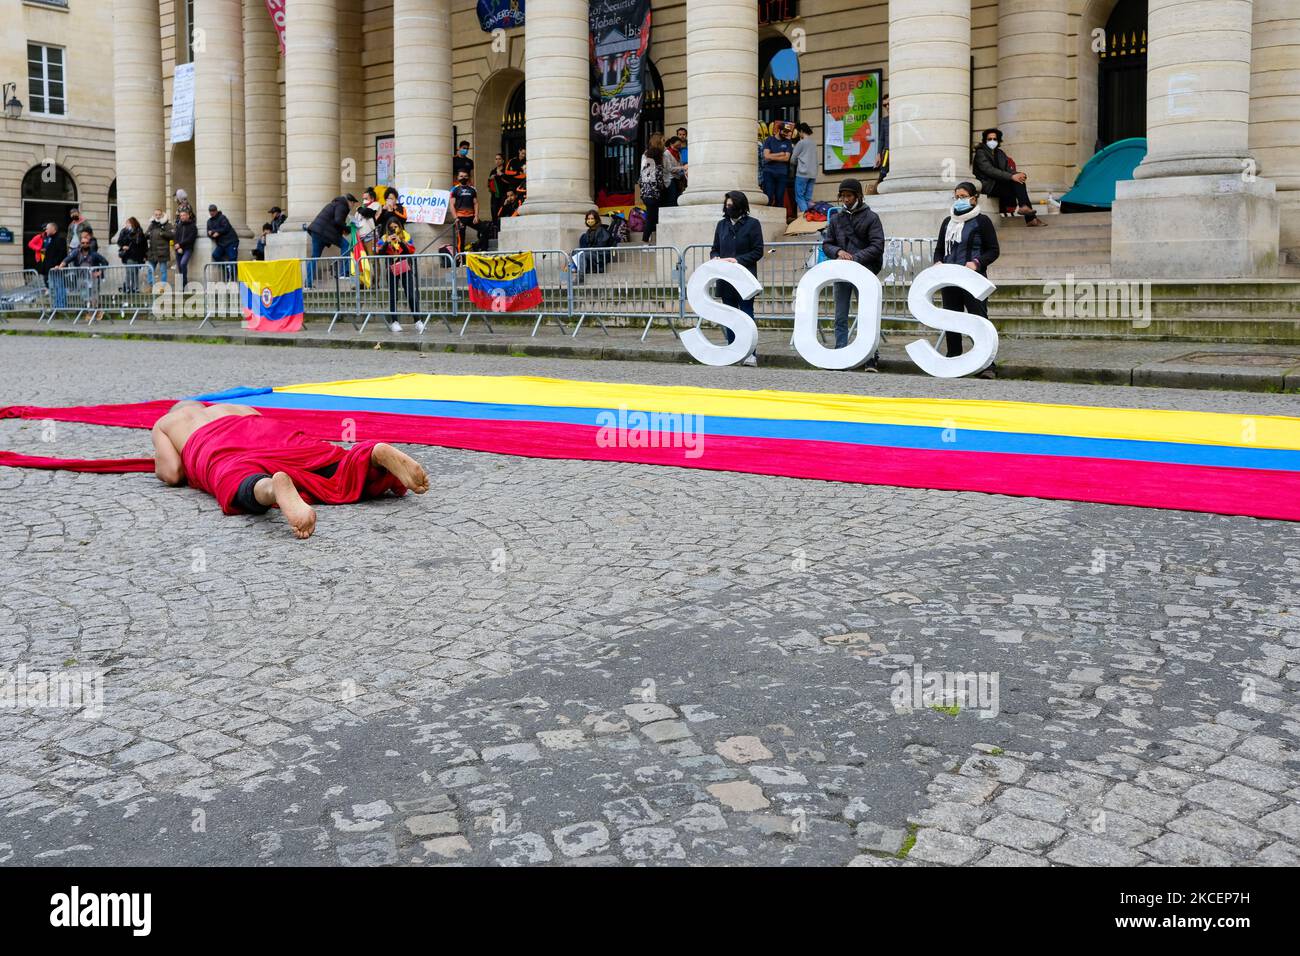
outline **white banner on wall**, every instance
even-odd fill
[[[193,138],[194,128],[194,63],[176,65],[174,75],[171,122],[171,143],[188,142]]]

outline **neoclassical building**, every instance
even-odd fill
[[[1114,276],[1236,278],[1285,276],[1288,250],[1300,261],[1300,2],[1278,0],[654,0],[638,141],[620,149],[592,144],[588,0],[526,0],[526,26],[489,34],[481,28],[474,0],[286,0],[283,55],[265,0],[113,0],[112,49],[96,44],[94,55],[115,106],[117,204],[122,214],[144,217],[178,187],[187,189],[200,211],[213,201],[252,234],[275,205],[290,215],[276,247],[278,254],[303,254],[301,226],[339,191],[358,192],[394,163],[397,187],[450,184],[454,143],[467,139],[482,173],[496,153],[528,146],[528,199],[520,216],[504,223],[503,248],[570,248],[594,199],[629,190],[641,143],[651,130],[689,128],[690,184],[678,208],[663,211],[658,241],[678,245],[710,238],[723,191],[742,187],[762,206],[756,175],[757,124],[777,118],[802,120],[825,140],[824,79],[835,74],[878,70],[891,103],[890,174],[870,201],[893,235],[932,235],[954,182],[970,177],[970,153],[983,127],[998,127],[1038,200],[1063,193],[1098,149],[1124,138],[1144,137],[1148,152],[1130,180],[1119,183],[1112,213],[1110,267]],[[192,137],[179,139],[171,129],[177,69],[193,64]],[[874,182],[875,170],[827,171],[819,164],[815,199],[832,199],[845,174]],[[758,210],[777,231],[779,210]]]

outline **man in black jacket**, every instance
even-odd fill
[[[358,201],[356,197],[350,193],[336,197],[320,211],[307,229],[311,239],[311,261],[307,265],[306,286],[313,286],[315,275],[315,260],[319,258],[327,247],[332,246],[338,247],[341,255],[343,233]]]
[[[226,215],[220,211],[216,204],[210,204],[208,208],[209,216],[206,227],[206,233],[213,243],[213,249],[211,258],[212,262],[234,262],[238,260],[239,237]],[[234,276],[232,268],[228,266],[224,270],[226,281],[233,281]]]
[[[857,262],[878,275],[883,265],[885,237],[880,218],[864,203],[861,183],[855,179],[844,179],[840,186],[839,200],[843,210],[829,214],[823,245],[823,254],[828,258]],[[835,318],[835,348],[845,348],[848,343],[849,316],[850,304],[856,289],[851,283],[835,282],[834,287],[836,313]],[[866,363],[865,371],[878,372],[878,352]]]
[[[716,227],[709,258],[740,264],[757,277],[758,262],[764,256],[764,240],[760,222],[749,215],[749,201],[744,191],[734,190],[727,193],[724,198],[723,217]],[[737,308],[752,318],[754,314],[753,299],[743,299],[729,283],[721,283],[718,290],[720,300],[723,304]],[[756,354],[744,359],[744,365],[757,366]],[[736,338],[730,329],[725,329],[726,340],[729,345]]]
[[[1041,227],[1048,224],[1037,216],[1027,190],[1027,175],[1015,169],[1014,165],[1003,149],[1003,137],[1001,131],[994,127],[983,131],[981,144],[975,148],[972,158],[972,170],[980,183],[982,194],[1015,203],[1015,213],[1022,215],[1027,226]]]

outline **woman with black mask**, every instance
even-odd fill
[[[761,225],[758,220],[749,215],[749,201],[744,191],[734,190],[725,194],[722,219],[716,227],[709,258],[740,264],[757,277],[757,266],[764,253],[764,240]],[[743,299],[729,283],[719,283],[719,299],[723,304],[738,308],[753,319],[754,313],[753,299]],[[744,365],[757,366],[756,354],[744,359]],[[725,328],[726,342],[734,342],[734,333]]]
[[[983,194],[1006,201],[1005,205],[1015,202],[1015,214],[1023,215],[1026,226],[1041,227],[1048,224],[1037,216],[1027,190],[1027,175],[1017,170],[1003,149],[1003,137],[1000,130],[993,128],[983,131],[981,142],[975,149],[972,160],[972,170],[979,182]]]

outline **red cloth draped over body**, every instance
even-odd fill
[[[240,513],[233,503],[241,483],[252,474],[286,472],[307,502],[333,505],[357,502],[363,498],[377,497],[388,491],[404,496],[406,489],[396,477],[369,461],[376,441],[362,441],[347,449],[308,436],[292,424],[259,415],[228,415],[203,425],[189,436],[181,455],[188,484],[213,495],[226,515]],[[328,478],[318,472],[331,465],[338,466]]]

